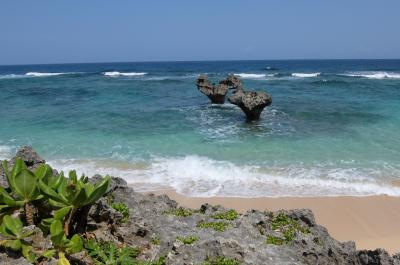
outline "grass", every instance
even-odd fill
[[[202,221],[197,224],[197,227],[202,228],[211,228],[215,230],[216,231],[222,232],[226,230],[230,225],[229,223],[225,222],[208,222]]]
[[[222,256],[218,256],[220,257],[209,258],[201,265],[240,265],[240,264],[236,259],[232,259],[226,258]]]
[[[193,243],[198,240],[198,237],[196,236],[190,236],[186,237],[177,237],[177,241],[178,240],[185,244],[189,245]]]
[[[279,236],[268,235],[266,242],[268,244],[280,245],[285,244],[292,242],[297,232],[300,232],[306,234],[310,233],[309,228],[301,226],[298,221],[290,217],[286,214],[282,212],[275,216],[273,214],[270,216],[271,220],[271,224],[270,225],[272,230],[279,232],[283,235],[279,237]]]
[[[152,244],[156,245],[160,245],[161,243],[161,241],[159,237],[156,236],[151,239]]]
[[[181,207],[178,208],[169,210],[164,212],[164,214],[168,215],[172,215],[180,217],[187,217],[192,215],[192,211],[188,209],[185,209]]]
[[[230,220],[234,220],[238,218],[239,214],[234,210],[228,210],[228,211],[221,213],[219,213],[212,215],[212,218],[217,219]]]
[[[125,203],[120,202],[118,203],[112,203],[112,208],[121,213],[123,217],[121,221],[123,223],[127,222],[129,218],[129,209]]]

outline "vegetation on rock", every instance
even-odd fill
[[[192,236],[184,237],[177,237],[177,240],[181,241],[183,243],[189,245],[193,243],[198,240],[198,237],[193,235]]]
[[[232,209],[225,212],[219,213],[212,215],[212,218],[217,219],[229,220],[233,220],[237,219],[239,215],[235,210]]]
[[[188,209],[185,209],[181,207],[178,208],[169,210],[164,212],[164,214],[169,215],[174,215],[180,217],[187,217],[192,215],[192,211]]]
[[[286,214],[282,212],[275,216],[272,213],[271,218],[271,224],[270,222],[271,229],[280,234],[280,236],[272,235],[268,235],[266,242],[268,244],[280,245],[285,244],[292,242],[296,234],[296,233],[300,232],[306,234],[310,233],[309,229],[300,225],[298,221],[290,217]]]
[[[209,258],[201,265],[240,265],[240,263],[235,259],[231,259],[221,256],[213,258]]]
[[[211,228],[215,230],[216,231],[222,232],[226,230],[230,225],[229,223],[225,222],[208,222],[202,221],[197,224],[197,227],[202,228]]]
[[[112,208],[121,213],[123,217],[121,221],[124,223],[128,221],[129,217],[129,209],[126,204],[122,203],[123,202],[119,202],[117,203],[112,203]]]

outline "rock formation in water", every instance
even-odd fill
[[[212,103],[219,104],[223,104],[225,101],[225,97],[229,89],[228,85],[222,82],[223,83],[220,82],[217,86],[214,84],[210,84],[208,79],[207,76],[201,75],[197,80],[196,84],[198,89],[199,90],[210,99]]]
[[[229,102],[240,107],[246,115],[248,120],[255,120],[259,119],[261,113],[265,107],[271,105],[272,101],[272,97],[264,92],[246,91],[243,87],[241,80],[236,76],[232,75],[228,75],[226,79],[220,81],[218,85],[210,84],[206,75],[201,75],[197,80],[196,84],[199,90],[204,94],[210,98],[213,103],[223,104],[225,100],[225,97],[229,89],[233,90],[233,93],[228,99]]]
[[[265,107],[271,105],[272,101],[272,97],[268,94],[264,92],[248,91],[241,89],[236,89],[233,93],[228,99],[229,102],[240,107],[246,115],[247,119],[251,121],[252,120],[256,120],[260,118],[261,113]]]

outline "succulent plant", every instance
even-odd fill
[[[65,219],[64,226],[64,231],[67,236],[69,235],[69,228],[74,215],[79,208],[92,204],[103,196],[107,191],[110,181],[110,177],[106,176],[103,180],[95,185],[88,182],[88,178],[84,176],[78,179],[75,171],[69,171],[69,178],[65,178],[62,174],[60,178],[51,182],[47,179],[40,179],[39,184],[40,190],[50,198],[49,202],[53,206],[59,208],[54,214],[54,219],[63,220]]]
[[[27,168],[23,160],[18,157],[14,162],[14,166],[10,172],[7,161],[3,161],[2,164],[7,180],[13,195],[16,197],[14,198],[9,194],[2,188],[0,191],[2,199],[5,204],[3,204],[3,209],[14,207],[24,207],[27,222],[30,226],[34,224],[33,213],[33,209],[32,202],[39,199],[43,198],[39,190],[38,181],[40,177],[44,176],[45,168],[40,166],[34,173]],[[14,200],[13,203],[10,199]]]

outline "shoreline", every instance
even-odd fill
[[[215,205],[219,205],[237,210],[238,212],[243,213],[250,209],[265,210],[275,211],[281,209],[286,209],[307,208],[313,211],[317,223],[327,228],[331,236],[340,241],[355,241],[357,249],[370,249],[383,248],[392,254],[400,252],[400,197],[384,196],[371,196],[357,197],[353,196],[331,197],[289,197],[271,198],[267,197],[255,198],[227,197],[190,197],[180,194],[175,191],[170,189],[147,192],[159,195],[167,195],[172,199],[177,201],[179,205],[190,208],[199,208],[202,204],[207,203]]]

